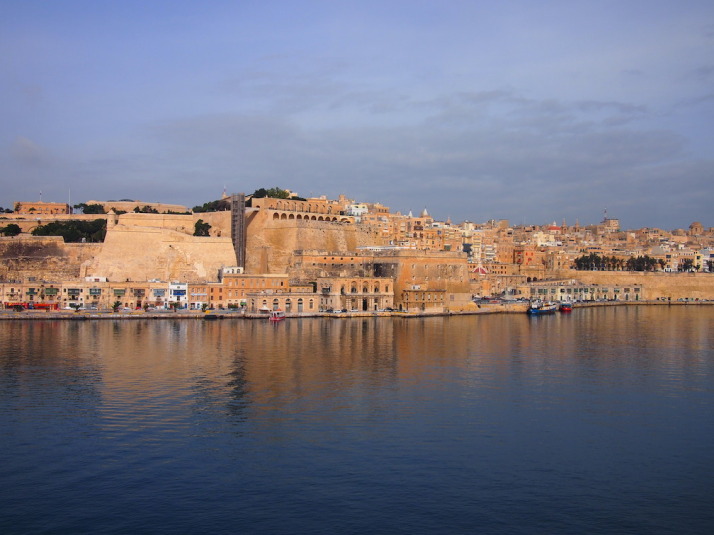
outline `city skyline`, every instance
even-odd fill
[[[708,227],[714,165],[709,151],[714,73],[714,8],[707,2],[634,2],[619,4],[553,2],[543,6],[520,2],[493,6],[488,3],[322,2],[253,4],[172,2],[106,4],[71,1],[56,4],[6,2],[0,27],[1,65],[7,77],[0,87],[5,119],[0,127],[0,165],[4,179],[2,206],[29,199],[63,202],[72,190],[72,202],[128,198],[193,206],[217,198],[223,190],[251,192],[259,187],[288,187],[303,196],[344,194],[359,201],[382,202],[394,211],[419,213],[425,206],[436,219],[469,220],[509,219],[512,224],[543,224],[549,221],[590,224],[601,221],[605,209],[626,228],[685,228],[695,220]]]

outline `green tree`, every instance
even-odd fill
[[[207,202],[202,205],[198,206],[194,206],[192,210],[195,213],[211,212],[220,211],[227,211],[231,208],[229,200],[225,199]]]
[[[21,229],[18,224],[11,223],[4,227],[0,228],[0,233],[6,236],[15,236],[21,233]]]
[[[119,310],[122,306],[122,302],[117,300],[117,301],[114,302],[112,306],[113,312],[118,312]]]
[[[194,236],[201,236],[206,237],[211,235],[209,233],[211,226],[209,223],[205,223],[202,219],[198,219],[195,224]]]
[[[147,205],[146,205],[142,207],[136,206],[134,210],[133,209],[134,213],[147,213],[158,214],[159,212],[155,209]]]
[[[79,204],[74,205],[74,209],[81,209],[84,214],[105,214],[106,212],[103,205],[94,203],[94,204],[79,203]]]
[[[257,189],[251,196],[253,198],[269,198],[286,199],[290,198],[290,192],[286,190],[282,189],[278,187],[268,188],[270,189],[261,188]]]
[[[693,270],[694,266],[694,260],[690,258],[685,258],[680,262],[678,266],[678,270],[682,272],[691,271]]]
[[[106,232],[106,220],[102,219],[92,221],[72,220],[51,222],[45,225],[41,225],[32,230],[31,234],[35,236],[62,236],[67,243],[76,243],[84,241],[91,242],[103,242]]]

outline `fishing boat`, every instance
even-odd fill
[[[551,314],[556,312],[558,307],[555,303],[545,302],[539,300],[535,300],[530,302],[527,312],[530,315],[534,315]]]
[[[269,320],[275,322],[284,320],[286,316],[284,311],[280,309],[276,309],[278,310],[274,310],[270,311],[270,313]]]
[[[567,313],[571,312],[572,310],[572,304],[569,302],[564,302],[560,304],[559,308],[560,312]]]

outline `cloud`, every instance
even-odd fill
[[[427,204],[435,217],[477,220],[524,217],[529,221],[599,217],[602,207],[626,206],[633,221],[651,215],[643,204],[635,218],[632,206],[642,202],[643,191],[651,191],[652,180],[667,180],[664,168],[673,173],[680,185],[698,181],[693,166],[675,165],[683,156],[685,140],[671,131],[638,127],[638,121],[649,114],[645,106],[609,101],[584,101],[574,102],[528,99],[505,90],[453,94],[429,101],[409,103],[413,110],[422,110],[420,122],[409,124],[311,128],[280,115],[206,115],[153,125],[151,134],[161,142],[161,159],[180,176],[179,168],[195,170],[195,179],[202,173],[218,187],[227,182],[232,189],[250,192],[259,187],[280,186],[308,195],[344,193],[359,200],[380,201],[399,211],[416,210]],[[679,195],[673,190],[670,202]]]
[[[48,152],[30,139],[18,135],[13,141],[9,149],[9,154],[11,158],[24,165],[38,166],[47,165],[50,158]]]

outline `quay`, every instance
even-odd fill
[[[46,311],[26,310],[19,312],[3,309],[0,313],[0,320],[58,320],[75,321],[98,320],[202,320],[211,315],[211,319],[226,320],[244,319],[249,320],[268,320],[268,315],[264,313],[253,313],[237,311],[217,310],[200,311],[196,310],[162,311],[145,311],[141,310],[116,312],[110,311]],[[476,310],[435,312],[376,311],[293,313],[286,313],[287,319],[328,318],[338,319],[383,317],[408,318],[479,315],[486,314],[513,314],[524,313],[528,306],[527,302],[505,302],[482,304]],[[573,308],[637,306],[714,306],[714,301],[699,300],[681,301],[642,300],[640,301],[589,301],[574,303]]]

